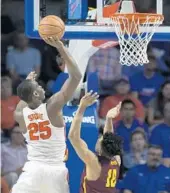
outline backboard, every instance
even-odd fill
[[[50,0],[25,0],[25,11],[26,31],[26,35],[31,38],[40,38],[38,32],[38,25],[41,18],[47,15],[56,15],[60,17],[65,21],[66,25],[66,31],[63,39],[94,39],[105,40],[116,40],[117,37],[112,26],[106,25],[110,21],[108,16],[113,12],[113,15],[119,8],[120,2],[116,0],[62,0],[58,1]],[[151,41],[170,41],[170,2],[167,0],[134,0],[134,6],[137,12],[149,12],[163,14],[165,19],[163,25],[159,26],[156,31]],[[107,8],[112,6],[111,12],[106,10]]]

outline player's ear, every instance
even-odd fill
[[[33,96],[38,98],[39,97],[39,93],[36,91],[34,91],[33,94]]]

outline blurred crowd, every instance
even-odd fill
[[[170,43],[166,42],[156,42],[149,45],[148,50],[149,64],[145,64],[137,67],[133,66],[129,67],[120,65],[119,60],[120,51],[118,47],[111,48],[97,51],[89,60],[86,74],[91,73],[96,73],[99,81],[98,83],[100,99],[97,109],[99,123],[97,127],[102,128],[108,111],[115,106],[121,101],[123,101],[120,115],[113,121],[115,132],[123,138],[124,142],[124,152],[123,156],[124,174],[121,180],[117,185],[119,190],[125,193],[170,193]],[[13,114],[17,104],[20,100],[16,95],[16,89],[18,84],[27,76],[29,72],[34,71],[38,74],[38,82],[45,88],[47,100],[52,95],[56,80],[59,74],[64,73],[65,65],[64,61],[60,56],[57,50],[47,45],[43,42],[39,40],[29,40],[24,34],[24,21],[20,19],[14,22],[7,12],[1,16],[2,27],[1,48],[1,111],[1,185],[2,193],[9,193],[9,189],[15,184],[22,170],[22,168],[27,159],[27,150],[25,142],[19,127],[15,121]]]

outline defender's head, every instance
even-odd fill
[[[100,155],[105,157],[109,159],[113,159],[112,158],[117,155],[121,155],[122,151],[122,139],[118,136],[110,132],[106,132],[105,134],[99,136],[99,137],[96,144],[96,152]]]
[[[45,92],[43,88],[35,81],[29,80],[25,80],[21,83],[20,84],[17,89],[17,93],[21,100],[22,100],[29,104],[33,103],[34,104],[42,103],[45,98]]]

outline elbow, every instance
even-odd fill
[[[70,141],[74,140],[75,136],[73,133],[69,133],[68,138]]]
[[[80,137],[78,133],[73,131],[74,132],[71,131],[70,133],[69,131],[68,138],[70,141],[77,141]]]
[[[74,74],[70,74],[70,78],[71,78],[78,83],[79,83],[82,77],[82,75],[80,71],[78,69]]]
[[[82,77],[82,75],[80,71],[78,69],[78,71],[75,77],[78,82],[80,82],[80,81]]]

